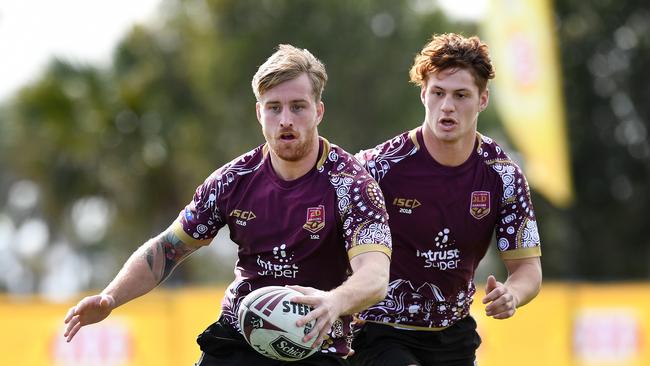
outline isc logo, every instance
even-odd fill
[[[421,204],[417,199],[395,198],[393,201],[393,205],[399,207],[399,212],[402,213],[411,214],[413,209],[417,207],[421,206]]]
[[[232,210],[229,216],[234,217],[236,218],[235,223],[242,226],[246,226],[247,221],[249,221],[257,217],[256,216],[252,211],[244,211],[237,209],[233,209],[235,210]]]

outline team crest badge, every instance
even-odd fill
[[[311,207],[307,209],[307,217],[306,222],[303,226],[303,228],[311,232],[311,233],[315,233],[321,230],[325,225],[325,214],[323,205],[319,205],[318,207]]]
[[[471,194],[470,210],[470,214],[476,219],[481,219],[486,216],[490,213],[490,191],[473,191]]]

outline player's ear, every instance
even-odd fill
[[[425,105],[425,101],[426,87],[426,80],[425,80],[422,82],[420,95],[422,104]]]
[[[261,107],[260,102],[256,102],[256,106],[255,104],[256,110],[256,115],[259,123],[262,124],[261,115]]]
[[[479,99],[479,110],[482,111],[486,109],[489,103],[489,89],[486,87],[484,91],[480,94]]]
[[[315,124],[319,125],[324,115],[324,113],[325,109],[324,104],[322,101],[318,101],[316,106],[317,120],[316,118],[317,123]]]

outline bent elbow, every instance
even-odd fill
[[[388,286],[386,285],[379,291],[375,304],[383,300],[384,300],[387,295]]]

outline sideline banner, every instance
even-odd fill
[[[550,0],[530,0],[526,1],[504,0],[490,0],[490,7],[484,22],[484,31],[490,48],[490,52],[496,75],[495,79],[491,82],[494,87],[492,95],[506,130],[519,151],[523,154],[525,162],[525,171],[530,184],[556,206],[566,208],[573,202],[572,178],[570,172],[570,161],[565,127],[562,89],[552,11]]]
[[[172,291],[159,289],[116,310],[105,321],[83,328],[71,343],[66,343],[63,337],[63,317],[73,303],[57,304],[46,303],[36,298],[21,298],[15,301],[0,295],[0,365],[45,366],[137,366],[148,365],[165,366],[192,365],[199,359],[200,351],[195,341],[198,334],[218,318],[219,306],[225,287],[193,288]],[[477,353],[479,366],[616,366],[647,366],[650,359],[650,283],[640,284],[617,283],[605,285],[552,283],[544,285],[541,293],[534,301],[518,310],[513,318],[506,320],[495,320],[484,315],[484,306],[481,302],[485,285],[479,284],[472,308],[483,342]]]

